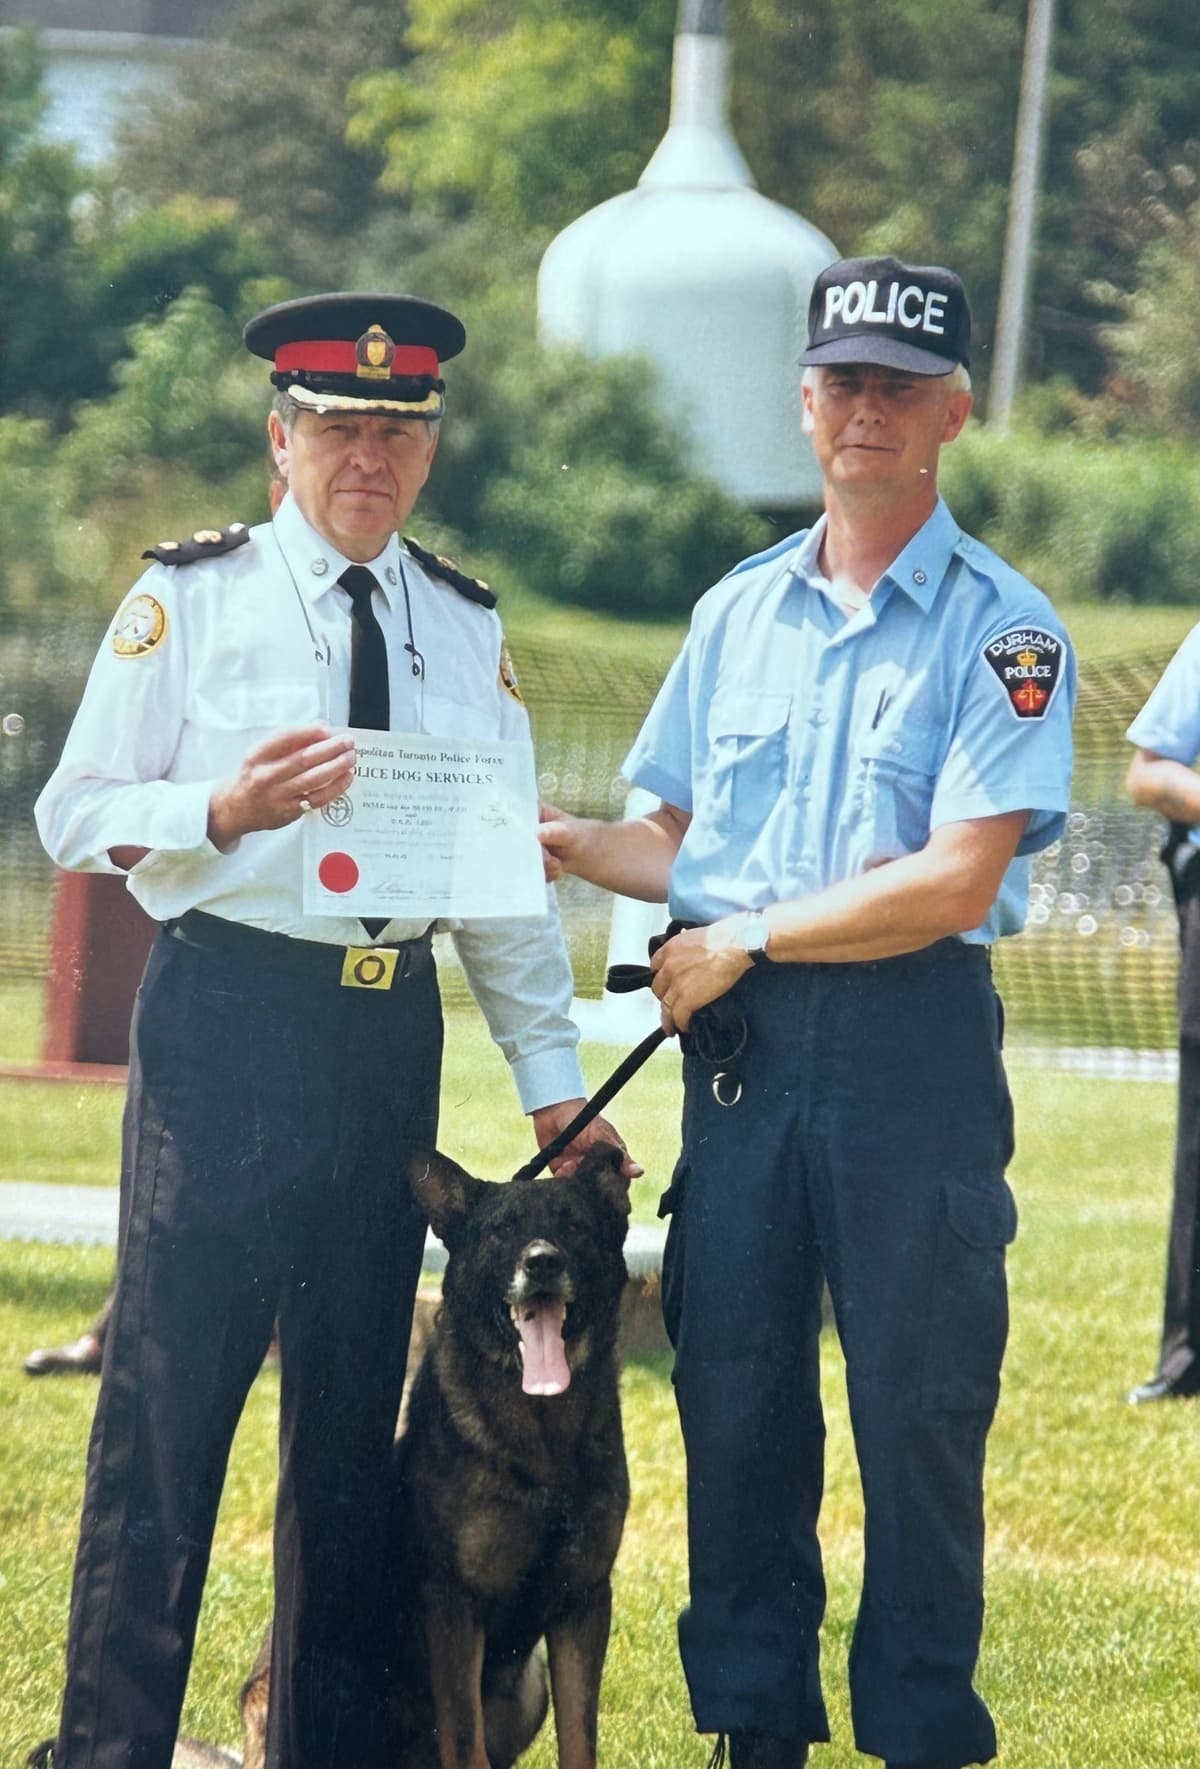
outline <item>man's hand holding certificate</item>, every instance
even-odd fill
[[[304,819],[304,909],[309,913],[462,919],[534,916],[545,912],[546,895],[537,829],[537,795],[530,746],[519,741],[465,741],[366,730],[353,732],[358,757],[354,781],[346,793]]]

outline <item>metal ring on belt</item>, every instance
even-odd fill
[[[432,962],[432,929],[409,941],[383,943],[365,940],[355,947],[308,940],[273,932],[196,910],[188,910],[181,916],[164,922],[165,931],[173,938],[192,947],[224,953],[251,965],[311,976],[334,983],[340,982],[348,950],[396,951],[407,975],[415,965],[427,957]]]

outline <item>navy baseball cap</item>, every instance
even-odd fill
[[[970,311],[962,281],[952,271],[938,266],[912,266],[891,257],[842,259],[827,267],[816,279],[810,300],[807,347],[799,360],[803,365],[875,364],[919,375],[938,376],[948,374],[959,364],[969,367]]]
[[[277,304],[252,318],[244,328],[243,339],[249,351],[274,363],[271,382],[304,409],[439,417],[444,409],[444,382],[440,376],[441,363],[461,352],[466,340],[465,328],[453,314],[429,302],[407,295],[339,292],[305,297]]]

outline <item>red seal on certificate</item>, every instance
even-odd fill
[[[352,856],[344,852],[332,851],[321,859],[318,870],[319,882],[329,891],[340,894],[351,891],[359,881],[359,867]]]

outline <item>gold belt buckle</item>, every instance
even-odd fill
[[[396,948],[346,947],[340,982],[343,987],[361,988],[377,990],[390,990],[394,979],[400,954]]]

